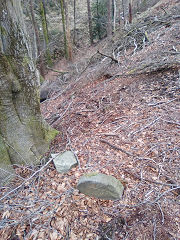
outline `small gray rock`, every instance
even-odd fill
[[[74,167],[78,165],[77,159],[76,158],[72,151],[66,151],[66,152],[58,154],[51,154],[51,155],[53,159],[53,161],[57,171],[60,173],[65,173],[67,172]]]
[[[85,175],[81,177],[78,183],[77,188],[80,192],[91,197],[93,197],[106,200],[116,200],[120,199],[123,193],[124,187],[121,182],[114,177],[110,175],[107,175],[99,173],[88,173],[90,174],[85,174]]]

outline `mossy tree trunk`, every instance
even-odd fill
[[[68,44],[67,39],[66,28],[65,15],[65,11],[64,0],[60,0],[61,11],[62,21],[63,27],[64,41],[64,50],[66,59],[68,59]]]
[[[42,25],[43,32],[45,45],[46,50],[46,54],[47,62],[49,66],[52,66],[52,61],[50,52],[49,47],[49,42],[48,29],[47,24],[46,13],[45,4],[43,0],[40,0],[40,14]]]
[[[41,47],[39,33],[38,26],[35,18],[34,9],[34,4],[33,0],[30,0],[29,5],[31,16],[32,24],[34,28],[35,35],[37,46],[37,51],[39,62],[39,67],[40,73],[43,78],[45,77],[45,68],[43,60],[43,56],[41,51]]]
[[[32,60],[31,48],[29,46],[29,40],[26,33],[21,5],[21,0],[0,0],[0,80],[0,184],[7,179],[10,175],[7,171],[12,172],[11,164],[33,164],[37,163],[42,155],[46,152],[51,141],[57,133],[57,131],[48,126],[41,117],[39,97],[39,76]]]

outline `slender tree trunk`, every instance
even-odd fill
[[[72,58],[72,51],[71,36],[70,30],[69,15],[69,7],[68,3],[69,4],[68,0],[64,0],[65,6],[64,4],[65,8],[66,24],[66,30],[67,42],[68,50],[67,48],[68,52],[68,60],[70,60],[71,62]]]
[[[89,32],[90,40],[91,45],[93,45],[93,39],[92,24],[92,18],[91,11],[90,0],[87,0],[87,4],[88,16]]]
[[[130,0],[129,3],[129,22],[131,25],[132,21],[132,1]]]
[[[48,31],[47,24],[46,15],[46,11],[44,7],[45,6],[44,4],[44,0],[40,0],[40,14],[42,25],[43,32],[45,45],[46,51],[46,55],[47,61],[49,66],[52,66],[52,61],[50,52],[49,47],[49,40]]]
[[[122,6],[123,14],[123,18],[124,26],[126,22],[125,15],[125,7],[124,0],[122,0]]]
[[[66,30],[65,15],[65,10],[64,1],[62,0],[60,0],[61,11],[62,21],[63,27],[64,41],[64,50],[66,59],[68,59],[68,46],[67,39]]]
[[[112,36],[112,0],[108,0],[107,3],[107,9],[108,15],[107,30],[107,36],[110,37]]]
[[[45,69],[43,60],[43,56],[42,54],[40,45],[41,45],[40,43],[39,32],[36,20],[35,19],[34,13],[33,0],[30,0],[29,5],[30,3],[29,7],[30,5],[30,10],[32,21],[32,22],[34,29],[36,40],[37,46],[37,50],[39,61],[40,69],[40,73],[43,78],[45,77]]]
[[[76,44],[76,0],[74,0],[74,30],[73,39],[73,43]]]
[[[116,13],[117,9],[116,4],[116,0],[113,0],[113,31],[115,34],[116,28]]]
[[[38,73],[33,63],[31,49],[29,46],[29,39],[26,32],[21,5],[21,0],[0,0],[0,83],[0,184],[1,184],[8,179],[12,170],[10,164],[33,164],[39,162],[40,157],[46,152],[51,141],[58,132],[49,127],[43,120],[40,113],[39,90],[39,78]]]
[[[101,39],[101,35],[100,26],[99,20],[100,22],[99,9],[99,0],[97,0],[96,4],[97,18],[97,26],[98,38]]]

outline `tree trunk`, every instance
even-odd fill
[[[62,21],[63,27],[64,41],[64,50],[66,59],[68,59],[68,46],[67,39],[66,30],[65,15],[65,10],[64,1],[62,0],[60,0],[61,11]]]
[[[125,15],[125,7],[124,0],[122,0],[122,6],[123,14],[123,18],[124,26],[126,22]]]
[[[116,0],[113,0],[113,31],[115,34],[116,28],[116,10],[117,12],[116,4]]]
[[[46,13],[45,7],[44,0],[40,0],[40,14],[42,25],[43,33],[44,37],[44,41],[46,50],[46,54],[47,62],[49,66],[52,66],[52,61],[50,52],[49,47],[49,41],[48,30],[47,26]]]
[[[130,0],[129,3],[129,22],[131,25],[132,21],[132,1]]]
[[[37,46],[37,50],[39,61],[40,68],[39,66],[41,76],[44,78],[45,76],[45,69],[43,61],[43,56],[41,52],[39,33],[39,32],[36,20],[35,21],[34,11],[33,2],[34,1],[30,0],[30,10],[32,21],[32,22],[34,29],[36,40]]]
[[[93,39],[92,24],[92,18],[91,11],[90,0],[87,0],[87,4],[88,16],[89,32],[90,40],[91,45],[93,45]]]
[[[107,36],[110,37],[112,36],[112,0],[108,0],[107,3],[107,9],[108,15],[107,30]]]
[[[76,0],[74,0],[74,30],[73,39],[73,43],[76,44]]]
[[[96,6],[97,10],[96,8],[97,14],[97,26],[98,38],[101,39],[101,35],[100,22],[99,8],[99,0],[96,1]]]
[[[72,52],[71,37],[70,29],[69,18],[69,11],[68,6],[69,8],[68,3],[69,5],[68,0],[64,0],[65,11],[66,21],[66,30],[67,42],[68,50],[67,48],[68,52],[68,60],[70,60],[71,62],[72,58]]]
[[[6,170],[11,171],[10,164],[33,164],[37,163],[42,155],[46,152],[51,141],[57,133],[57,131],[53,129],[43,121],[40,111],[39,92],[39,76],[32,60],[31,48],[29,46],[29,40],[26,32],[21,5],[21,0],[0,0],[0,70],[0,169],[0,182],[6,181],[10,174],[7,174]],[[2,168],[6,171],[1,170]]]

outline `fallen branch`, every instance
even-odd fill
[[[161,185],[172,187],[176,187],[174,188],[178,187],[179,189],[179,186],[174,182],[175,181],[171,182],[171,184],[160,182],[145,178],[142,178],[134,173],[131,172],[131,171],[124,169],[122,169],[124,172],[128,174],[134,178],[138,180],[152,183],[156,184]]]
[[[47,69],[52,71],[55,72],[62,74],[70,73],[67,71],[61,71],[48,67],[47,68]]]
[[[118,63],[118,60],[114,58],[113,57],[102,53],[98,50],[97,53],[99,53],[101,55],[109,58],[113,61],[117,63]]]
[[[125,150],[119,147],[112,144],[107,141],[102,139],[103,140],[99,140],[102,142],[108,145],[114,149],[122,152],[128,155],[129,156],[134,156],[134,154],[130,152],[128,152]]]

